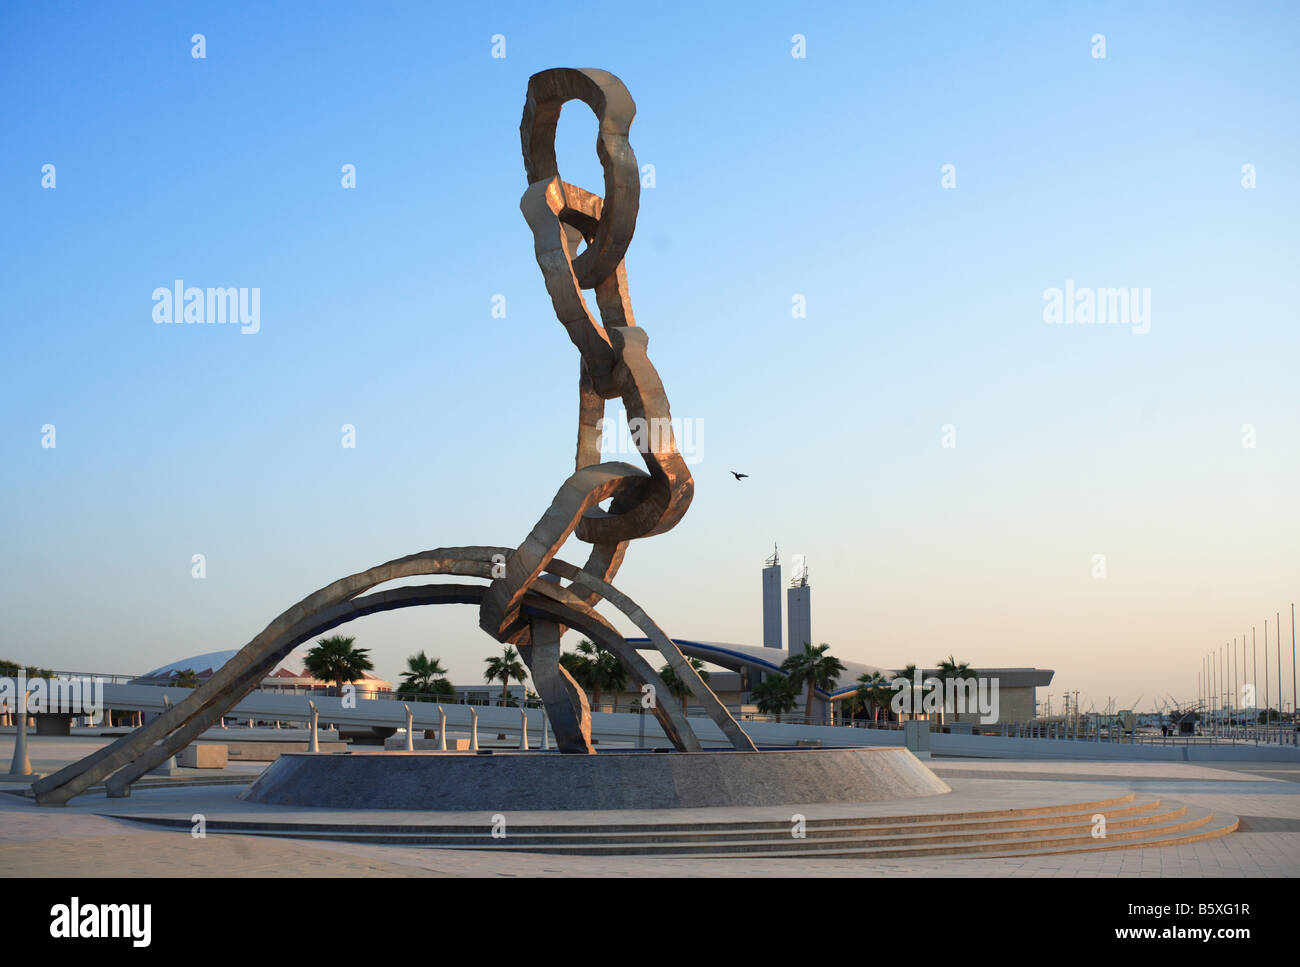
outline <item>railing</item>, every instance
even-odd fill
[[[1066,720],[985,725],[975,721],[932,721],[934,731],[950,731],[952,726],[969,727],[971,734],[1084,742],[1174,746],[1183,745],[1211,745],[1300,746],[1300,726],[1293,721],[1261,726],[1214,720],[1199,722],[1200,731],[1192,735],[1159,735],[1111,724]],[[833,722],[825,718],[817,720],[787,713],[782,715],[732,710],[740,722],[747,722],[902,731],[903,722],[850,719],[838,714]],[[358,687],[358,697],[424,704],[471,705],[478,707],[503,707],[499,697],[474,698],[462,693],[448,696],[392,690],[373,690]],[[335,695],[337,688],[294,685],[258,687],[257,691],[266,694],[314,696]],[[51,670],[53,677],[100,679],[107,684],[128,684],[139,680],[139,675],[130,675]],[[592,711],[634,714],[652,714],[637,701],[626,704],[602,701],[590,703]],[[542,709],[541,700],[531,694],[522,701],[512,696],[504,707]],[[703,707],[687,703],[686,714],[693,717],[707,715]],[[0,710],[0,724],[9,724],[11,709]]]
[[[51,672],[51,677],[58,678],[100,679],[106,684],[128,684],[137,679],[139,675],[127,675],[44,669]],[[0,677],[13,677],[8,674],[4,674]],[[28,675],[28,681],[33,680]]]
[[[1010,737],[1071,741],[1173,746],[1190,745],[1230,745],[1249,744],[1258,745],[1300,746],[1300,728],[1290,725],[1267,728],[1259,728],[1238,726],[1215,728],[1188,735],[1174,733],[1158,734],[1112,725],[1057,722],[1032,722],[1001,726],[992,733]],[[981,730],[985,734],[990,734],[990,730],[986,727]]]

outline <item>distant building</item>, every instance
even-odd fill
[[[788,652],[791,656],[802,654],[805,644],[812,644],[810,589],[808,569],[802,555],[796,555],[794,560],[795,564],[787,594],[788,628],[787,642]]]
[[[206,682],[214,673],[239,652],[235,650],[202,654],[170,663],[132,680],[130,684],[167,686],[174,684],[184,670],[193,670],[200,685]],[[264,678],[257,688],[261,691],[283,692],[321,691],[334,688],[333,683],[322,682],[312,677],[305,669],[297,672],[286,666],[281,666]],[[359,698],[376,698],[385,696],[393,691],[392,683],[364,672],[362,678],[352,682]]]
[[[736,715],[754,712],[746,682],[756,682],[761,674],[778,674],[784,656],[756,646],[675,638],[675,642],[686,656],[700,659],[710,666],[720,666],[727,671],[712,671],[709,684],[722,702]],[[971,668],[970,675],[998,683],[998,715],[986,725],[1026,723],[1035,719],[1036,688],[1049,686],[1054,670],[1031,668]],[[878,672],[891,682],[899,673],[895,670],[847,660],[837,655],[846,668],[830,690],[814,689],[814,695],[824,714],[824,702],[842,702],[857,691],[859,676]],[[628,638],[628,642],[640,651],[654,650],[654,644],[647,638]],[[787,717],[802,718],[805,691],[800,688],[798,696],[799,706]],[[628,705],[640,697],[632,693],[623,693],[618,699],[619,705]],[[978,722],[980,716],[963,711],[958,719],[963,722]],[[921,669],[922,679],[937,676],[937,669]],[[881,714],[881,724],[892,718],[892,714]],[[818,709],[814,709],[814,718],[818,718]]]
[[[783,649],[781,591],[781,569],[778,550],[774,546],[774,554],[766,561],[762,571],[762,598],[763,646],[767,648]]]
[[[499,705],[501,698],[502,687],[500,683],[480,683],[470,685],[454,685],[455,694],[454,702],[476,705]],[[507,690],[509,704],[517,705],[528,696],[532,697],[532,690],[523,684],[511,682]]]

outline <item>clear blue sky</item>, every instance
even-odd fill
[[[1300,414],[1297,258],[1300,12],[1294,4],[757,4],[564,5],[6,4],[0,14],[0,214],[6,306],[0,476],[5,508],[0,558],[3,657],[80,670],[139,671],[191,654],[241,646],[286,606],[338,576],[440,544],[518,544],[573,467],[577,357],[551,310],[517,201],[525,186],[517,130],[528,75],[551,66],[599,66],[622,77],[639,105],[631,144],[656,171],[627,261],[633,304],[677,415],[704,425],[695,505],[672,534],[633,544],[618,583],[673,635],[758,643],[760,565],[774,541],[811,564],[814,636],[846,658],[894,666],[955,655],[976,665],[1039,665],[1090,700],[1193,694],[1200,656],[1288,606],[1300,588]],[[467,607],[380,616],[349,626],[390,679],[422,647],[471,683],[494,648]],[[179,278],[188,285],[261,288],[261,331],[154,324],[151,292]],[[1043,290],[1075,285],[1151,289],[1151,330],[1044,324]],[[600,191],[594,119],[576,103],[561,118],[559,159],[566,180]],[[207,555],[207,579],[190,578],[194,553]],[[356,425],[357,448],[340,447],[342,424]],[[791,58],[791,35],[806,35],[807,58]],[[507,318],[491,318],[492,295],[507,296]],[[356,164],[357,189],[339,185],[345,163]],[[940,187],[943,164],[956,165],[957,188]],[[56,165],[57,188],[41,188],[42,165]],[[206,35],[206,59],[191,57],[192,34]],[[806,296],[807,318],[791,318],[793,295]],[[41,448],[43,425],[56,426],[57,448]],[[1242,165],[1255,165],[1257,188],[1242,188]],[[491,57],[493,34],[506,36],[506,58]],[[956,427],[957,448],[941,447],[943,425]],[[1092,577],[1094,554],[1106,555],[1107,578]]]

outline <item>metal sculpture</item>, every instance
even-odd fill
[[[519,206],[533,233],[536,257],[557,316],[581,355],[576,466],[532,531],[517,548],[481,546],[437,549],[397,559],[336,581],[287,609],[188,697],[150,723],[33,785],[38,803],[56,806],[103,780],[110,796],[126,796],[134,781],[185,747],[247,695],[297,645],[364,614],[442,602],[479,604],[480,626],[497,640],[517,646],[544,704],[561,753],[593,753],[587,695],[559,663],[561,635],[573,627],[619,658],[677,751],[699,751],[700,742],[657,671],[592,607],[602,599],[618,609],[645,634],[735,748],[752,752],[755,746],[673,642],[633,601],[611,585],[631,540],[667,532],[683,517],[693,495],[693,480],[674,442],[667,396],[648,355],[646,331],[636,326],[628,296],[624,258],[634,231],[639,202],[639,168],[627,137],[636,106],[620,79],[602,70],[552,69],[530,77],[520,131],[528,185]],[[599,119],[597,150],[604,172],[604,198],[560,180],[553,142],[561,108],[572,99],[586,103]],[[621,462],[600,462],[600,430],[606,400],[620,397],[646,470]],[[378,585],[409,576],[438,574],[490,579],[490,584],[433,584],[366,593]],[[587,563],[580,568],[555,556],[569,535],[593,545]],[[590,316],[581,290],[594,289],[601,322]]]

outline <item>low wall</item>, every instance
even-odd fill
[[[891,749],[776,750],[757,753],[725,751],[695,753],[607,752],[587,756],[537,752],[477,754],[403,752],[281,756],[241,796],[249,801],[271,804],[358,809],[450,810],[588,810],[693,807],[796,805],[917,798],[952,791],[906,749]]]
[[[228,756],[230,761],[263,761],[272,762],[287,754],[304,753],[308,752],[308,742],[249,741],[245,742],[231,741],[222,743],[228,747]],[[347,751],[348,745],[344,742],[322,742],[318,744],[322,753],[342,753]]]
[[[991,758],[1027,758],[1120,761],[1163,761],[1220,762],[1284,761],[1300,763],[1300,750],[1293,746],[1232,744],[1221,743],[1213,744],[1178,743],[1170,744],[1097,742],[933,733],[930,740],[932,752],[937,755]]]

